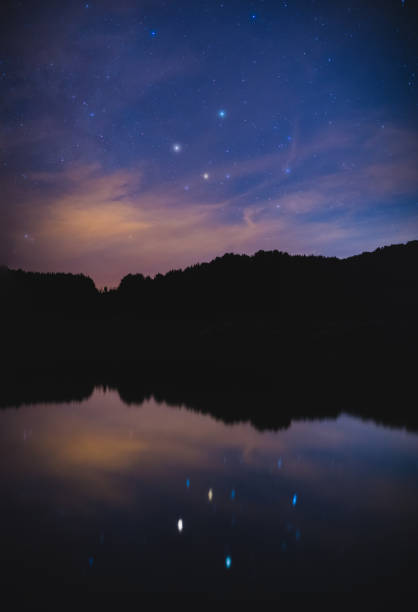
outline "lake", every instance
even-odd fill
[[[1,541],[0,556],[3,592],[17,589],[49,593],[58,592],[140,591],[204,593],[208,598],[278,598],[281,592],[374,589],[384,590],[415,589],[418,554],[418,436],[401,428],[390,428],[343,413],[334,418],[290,419],[290,424],[276,430],[259,430],[247,422],[228,424],[207,414],[156,401],[152,396],[138,404],[123,402],[117,391],[96,387],[88,399],[77,402],[27,404],[0,410],[0,533]]]

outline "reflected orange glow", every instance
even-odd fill
[[[14,435],[1,441],[4,451],[14,456],[16,479],[26,480],[31,472],[57,479],[65,485],[50,492],[68,505],[104,502],[108,505],[129,506],[138,485],[156,482],[174,495],[185,488],[184,484],[193,471],[193,491],[199,490],[200,483],[195,474],[210,471],[212,481],[229,469],[267,472],[280,482],[291,484],[292,491],[324,490],[329,499],[340,494],[328,486],[327,479],[340,478],[346,455],[352,462],[355,455],[351,445],[359,443],[359,435],[365,436],[364,445],[369,446],[368,436],[377,429],[348,418],[343,427],[338,421],[330,421],[325,428],[322,422],[296,422],[288,429],[277,433],[257,431],[247,424],[226,426],[208,416],[168,407],[150,400],[139,406],[123,406],[117,393],[96,390],[88,401],[70,406],[32,406],[20,411],[8,411],[0,415]],[[367,504],[384,503],[395,494],[397,483],[364,474],[361,487],[373,487],[374,495],[365,496]],[[355,472],[344,475],[346,488],[352,487],[361,495]],[[326,453],[341,457],[336,464],[319,459],[325,448]],[[229,502],[231,489],[217,496],[217,505]],[[206,495],[209,502],[215,498],[213,488],[206,489],[198,495]],[[256,515],[257,499],[250,501]],[[1,465],[0,471],[7,475],[7,466]],[[231,464],[226,458],[231,456],[235,458]],[[303,505],[303,493],[299,502]],[[408,443],[402,439],[403,446]]]

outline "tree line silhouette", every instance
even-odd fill
[[[189,361],[200,360],[220,364],[271,367],[279,361],[297,359],[299,366],[304,358],[311,363],[320,356],[366,359],[369,350],[378,358],[382,353],[400,356],[411,352],[418,338],[416,315],[418,304],[417,266],[418,262],[418,240],[403,244],[393,245],[344,259],[318,256],[290,255],[280,251],[259,251],[251,256],[228,253],[211,261],[157,275],[153,278],[139,274],[127,274],[116,289],[99,291],[91,278],[82,274],[42,273],[0,268],[0,297],[3,325],[3,362],[32,365],[35,361],[47,364],[57,360],[73,362],[168,361]]]
[[[366,317],[392,313],[397,307],[409,313],[417,306],[417,288],[418,240],[406,244],[394,245],[340,260],[334,257],[292,255],[279,251],[259,251],[252,256],[228,253],[207,263],[199,263],[182,270],[172,270],[164,274],[158,274],[153,278],[138,273],[125,275],[116,289],[98,291],[92,279],[82,274],[42,273],[0,268],[0,295],[3,308],[22,311],[70,312],[74,315],[81,315],[94,309],[94,314],[112,314],[122,312],[145,313],[152,316],[199,318],[202,314],[225,312],[274,312],[313,318]]]

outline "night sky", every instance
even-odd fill
[[[207,260],[227,252],[253,253],[260,249],[342,256],[418,238],[418,159],[416,5],[412,0],[332,2],[321,0],[254,1],[98,0],[89,2],[30,0],[3,4],[0,31],[0,263],[25,270],[79,272],[91,275],[98,286],[114,286],[129,272],[153,274]]]

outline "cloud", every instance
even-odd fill
[[[66,194],[52,198],[48,205],[35,204],[32,216],[33,234],[37,244],[37,257],[47,259],[53,252],[55,262],[60,261],[63,266],[78,259],[97,278],[106,275],[103,270],[99,271],[102,259],[112,259],[111,266],[121,274],[136,269],[152,273],[214,256],[230,249],[244,249],[259,239],[266,227],[252,220],[252,208],[247,208],[236,222],[225,223],[222,217],[224,208],[228,206],[228,202],[208,203],[204,201],[184,202],[178,189],[162,189],[141,190],[141,178],[138,170],[118,171],[108,175],[101,174],[96,167],[89,168],[75,168],[71,173],[61,177],[61,182],[66,184]],[[48,182],[57,180],[56,176],[36,174],[36,180]]]
[[[183,174],[173,181],[162,170],[143,162],[133,167],[110,171],[97,164],[72,164],[58,172],[33,172],[28,175],[27,199],[21,197],[16,205],[19,210],[13,229],[13,252],[6,263],[28,269],[82,272],[92,275],[99,285],[116,285],[122,276],[130,272],[153,274],[207,260],[230,251],[252,253],[260,249],[278,249],[293,252],[347,255],[385,243],[412,239],[418,227],[417,214],[409,216],[403,224],[399,217],[388,222],[380,211],[372,223],[368,217],[372,205],[383,211],[398,198],[410,197],[417,189],[414,146],[408,133],[392,129],[391,134],[371,133],[355,162],[351,161],[357,137],[342,128],[340,136],[334,131],[311,143],[295,143],[292,148],[292,174],[284,173],[288,152],[281,152],[235,163],[233,167],[222,164],[212,167],[210,181],[203,181],[200,175]],[[224,179],[228,169],[231,179]],[[186,192],[183,184],[191,186]]]

